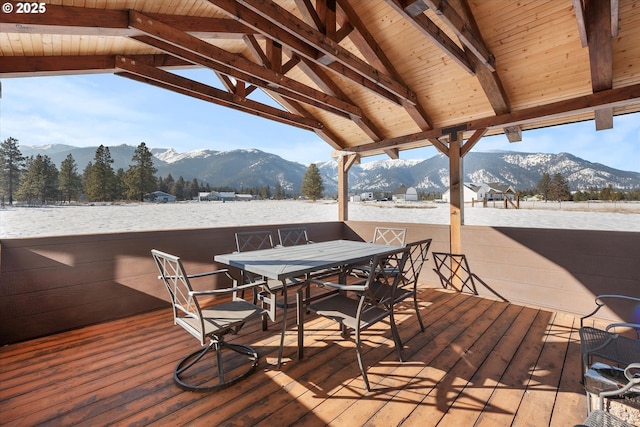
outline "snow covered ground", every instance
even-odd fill
[[[0,210],[0,238],[35,237],[61,235],[133,231],[221,227],[227,226],[333,221],[338,218],[338,206],[336,202],[278,201],[253,201],[249,202],[191,202],[168,204],[125,204],[35,207],[6,207]],[[479,206],[465,208],[465,224],[491,226],[629,231],[640,231],[640,203],[560,203],[526,202],[521,204],[521,209],[483,208]],[[413,223],[449,224],[449,205],[426,202],[399,204],[393,202],[369,203],[349,203],[349,219],[382,222],[393,221]]]

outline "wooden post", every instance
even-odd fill
[[[462,253],[461,236],[461,227],[464,223],[463,178],[463,172],[461,152],[461,146],[463,138],[462,131],[457,131],[456,136],[452,135],[449,148],[450,174],[450,251],[452,253]]]
[[[359,158],[358,158],[357,154],[340,154],[338,161],[338,220],[341,221],[348,221],[348,172],[351,166],[357,162]]]

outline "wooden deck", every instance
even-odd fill
[[[398,315],[406,362],[398,363],[388,327],[383,324],[366,331],[365,359],[374,391],[366,393],[358,368],[352,342],[342,340],[334,323],[314,316],[307,317],[305,359],[297,361],[295,325],[286,336],[285,362],[281,370],[275,368],[280,323],[273,325],[264,333],[257,324],[248,325],[233,340],[253,345],[261,357],[258,370],[246,380],[222,392],[203,394],[182,391],[172,383],[172,370],[179,359],[197,348],[197,342],[180,328],[172,325],[170,308],[0,348],[0,425],[183,425],[281,425],[475,426],[572,426],[586,417],[586,402],[580,383],[578,321],[575,317],[442,290],[426,289],[421,291],[421,312],[428,330],[421,334],[413,311],[408,308]]]

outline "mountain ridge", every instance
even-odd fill
[[[280,185],[286,192],[299,193],[302,180],[307,166],[258,149],[238,149],[227,151],[200,149],[181,153],[172,148],[153,148],[154,164],[158,171],[156,175],[165,177],[170,174],[176,179],[181,176],[188,181],[195,179],[215,187],[230,187],[238,189]],[[566,179],[571,190],[587,190],[591,188],[603,188],[609,185],[617,189],[626,190],[640,188],[640,173],[620,170],[598,163],[593,163],[568,153],[528,153],[508,151],[493,151],[489,152],[469,152],[463,161],[464,182],[497,182],[510,185],[519,191],[535,188],[543,173],[548,173],[552,176],[559,172]],[[446,190],[449,182],[448,159],[441,153],[430,158],[419,160],[398,160],[384,159],[353,166],[349,173],[349,188],[351,192],[390,192],[401,185],[412,186],[420,191],[440,193]],[[20,146],[23,157],[46,153],[59,168],[61,162],[69,153],[74,157],[80,174],[95,155],[96,147],[76,147],[63,144],[51,144],[44,146]],[[315,162],[322,176],[326,194],[330,196],[337,194],[337,161],[332,159],[324,162]],[[114,170],[128,168],[135,150],[134,146],[122,144],[109,147]]]

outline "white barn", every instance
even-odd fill
[[[417,190],[413,187],[406,187],[403,183],[400,187],[393,191],[392,198],[393,201],[417,201],[418,197]]]

